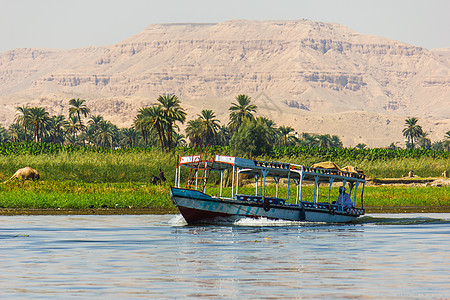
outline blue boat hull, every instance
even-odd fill
[[[233,219],[241,217],[259,218],[264,217],[270,219],[278,219],[296,221],[325,222],[334,222],[338,223],[345,222],[350,222],[356,218],[361,214],[362,210],[344,211],[338,211],[330,210],[330,206],[327,208],[308,207],[299,205],[279,203],[267,203],[245,200],[226,199],[213,197],[196,190],[177,188],[171,188],[171,197],[174,204],[178,208],[188,224],[212,222],[218,219],[230,218]]]

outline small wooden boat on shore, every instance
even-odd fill
[[[338,169],[329,169],[308,167],[289,163],[260,161],[232,156],[215,155],[210,159],[202,159],[201,155],[179,156],[177,163],[175,186],[171,188],[171,197],[174,204],[178,209],[188,224],[209,223],[219,220],[232,220],[244,217],[283,220],[315,222],[331,222],[336,223],[349,222],[364,214],[363,198],[365,175],[355,172],[349,172]],[[347,187],[352,201],[352,207],[346,207],[342,204],[334,204],[331,197],[332,184]],[[255,194],[243,194],[239,192],[240,181],[245,173],[245,178],[255,178]],[[220,172],[220,187],[215,187],[216,195],[207,194],[207,182],[213,172]],[[270,179],[276,186],[276,192],[272,195],[268,195],[266,185]],[[224,188],[224,172],[231,173],[231,187]],[[312,195],[302,194],[302,187],[306,184],[314,186]],[[324,195],[319,196],[320,185],[328,187]],[[279,185],[283,181],[284,193],[282,198],[279,194]],[[181,188],[181,177],[188,180],[185,188]],[[187,168],[189,173],[186,177],[182,170]],[[292,186],[295,186],[295,193],[292,193]],[[223,196],[227,188],[227,196]],[[358,201],[359,206],[355,207]]]

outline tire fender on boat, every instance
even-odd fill
[[[330,209],[330,213],[331,215],[335,215],[335,210],[332,206]]]

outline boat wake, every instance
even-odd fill
[[[217,218],[213,220],[209,220],[204,222],[201,222],[197,225],[209,225],[228,226],[251,227],[276,227],[299,226],[313,226],[322,225],[328,223],[320,222],[305,222],[285,220],[274,220],[263,217],[259,218],[237,217],[231,217],[227,218]],[[170,226],[177,227],[188,226],[188,224],[185,220],[181,214],[180,214],[173,217],[169,222]]]
[[[296,226],[301,227],[324,226],[363,225],[410,225],[433,224],[450,224],[450,214],[435,214],[432,216],[420,216],[420,214],[384,214],[386,215],[368,216],[361,217],[349,223],[336,223],[314,222],[293,221],[285,220],[274,220],[263,217],[259,218],[238,217],[224,218],[219,218],[199,224],[200,225],[235,226],[244,227],[289,227]],[[173,217],[169,222],[170,226],[177,227],[189,226],[181,214],[180,214]]]
[[[308,226],[325,224],[327,223],[319,222],[302,222],[298,221],[280,220],[274,220],[268,219],[264,217],[260,218],[248,218],[244,217],[234,221],[233,225],[237,226],[256,227],[274,227],[297,226]]]
[[[174,216],[169,222],[170,225],[174,227],[178,227],[187,226],[188,224],[185,220],[181,214]]]

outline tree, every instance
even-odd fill
[[[0,124],[0,143],[4,143],[8,141],[9,139],[9,134],[7,130]]]
[[[436,141],[432,143],[431,148],[432,150],[436,151],[440,151],[444,150],[443,141]]]
[[[99,127],[101,122],[105,120],[104,119],[103,116],[99,115],[92,115],[89,120],[88,123],[88,125],[93,127],[96,131]]]
[[[245,153],[254,156],[266,154],[270,153],[271,147],[271,141],[270,130],[266,124],[263,119],[258,118],[257,120],[245,120],[243,124],[239,127],[238,131],[233,134],[230,144],[234,147],[236,152]]]
[[[407,140],[407,147],[410,146],[413,150],[414,148],[414,142],[422,135],[423,131],[421,126],[417,124],[418,120],[417,118],[413,117],[405,120],[405,125],[406,127],[402,130],[403,134]]]
[[[428,138],[429,134],[430,133],[424,132],[418,137],[417,143],[422,149],[426,149],[430,150],[431,148],[431,140]]]
[[[257,106],[251,103],[251,97],[246,95],[242,94],[235,98],[238,103],[232,103],[232,105],[229,109],[230,113],[230,120],[228,124],[231,131],[234,132],[238,130],[240,126],[246,119],[251,120],[255,120],[253,113],[256,113]]]
[[[172,139],[173,132],[173,128],[176,126],[176,122],[184,123],[186,117],[186,113],[180,105],[181,102],[176,95],[166,95],[162,96],[160,95],[157,100],[160,103],[164,118],[166,126],[166,135],[167,147],[170,152],[172,148],[173,137]]]
[[[16,107],[17,112],[15,118],[15,122],[20,126],[23,128],[24,138],[26,142],[27,140],[27,131],[28,127],[30,124],[29,107],[27,106]],[[19,135],[18,138],[20,137]]]
[[[316,147],[319,145],[318,135],[312,135],[308,133],[302,133],[302,138],[301,136],[300,144],[301,146]]]
[[[76,139],[76,134],[81,130],[77,115],[73,115],[75,116],[69,116],[69,117],[65,130],[68,137],[72,144],[75,145]]]
[[[215,119],[216,116],[212,110],[202,110],[201,114],[198,115],[200,123],[200,134],[202,138],[202,145],[206,146],[209,144],[215,144],[216,138],[217,133],[220,127],[219,122],[219,120]]]
[[[117,126],[106,120],[104,120],[99,123],[99,127],[96,134],[96,138],[97,144],[104,148],[108,147],[113,149],[114,145],[115,138],[118,134],[118,130]]]
[[[10,125],[8,130],[11,142],[18,142],[20,139],[20,137],[23,133],[23,129],[16,123],[14,123]]]
[[[362,149],[366,148],[367,145],[363,143],[360,143],[356,145],[357,150],[358,149]]]
[[[50,135],[53,143],[62,143],[64,139],[64,128],[69,124],[63,115],[58,115],[56,116],[52,116],[49,122],[50,131]]]
[[[343,144],[339,137],[336,135],[332,135],[331,138],[331,147],[340,148],[344,147],[343,146]]]
[[[216,136],[216,140],[218,145],[220,145],[225,146],[229,144],[230,139],[230,135],[228,127],[226,125],[222,125],[219,129]]]
[[[139,112],[134,121],[134,127],[141,132],[146,146],[148,144],[148,140],[149,132],[153,129],[156,131],[159,137],[161,148],[163,148],[167,145],[165,132],[164,129],[166,126],[166,120],[163,113],[162,106],[154,104],[154,105],[140,109]]]
[[[120,130],[120,134],[123,138],[124,143],[127,147],[131,147],[131,148],[136,146],[138,137],[139,136],[139,132],[135,129],[131,127],[132,128],[123,128]]]
[[[295,131],[292,127],[286,126],[282,126],[278,128],[279,133],[278,131],[279,138],[277,144],[280,146],[287,146],[291,145],[295,143],[295,137],[291,135],[292,132],[296,132]]]
[[[183,134],[175,133],[173,135],[173,146],[176,147],[185,146],[186,144],[185,136]]]
[[[50,122],[50,119],[49,114],[44,108],[40,107],[31,107],[28,111],[29,123],[33,125],[34,129],[34,139],[37,143],[41,141],[43,133],[44,125]]]
[[[327,148],[331,147],[332,139],[330,135],[328,134],[324,134],[326,135],[320,135],[316,138],[318,138],[318,146],[320,147]]]
[[[450,131],[447,131],[444,137],[444,139],[442,143],[443,149],[447,151],[450,151]]]
[[[189,138],[189,139],[191,146],[197,145],[202,143],[202,134],[201,136],[202,130],[202,124],[200,118],[199,118],[192,120],[188,121],[187,126],[185,130],[186,134],[186,137]]]
[[[392,142],[388,147],[388,149],[398,149],[401,147],[397,145],[399,143],[397,142]]]
[[[71,117],[76,115],[78,119],[79,123],[80,132],[84,129],[84,125],[82,123],[81,116],[82,114],[85,118],[90,113],[90,109],[84,104],[86,100],[77,98],[78,99],[72,99],[69,101],[69,105],[73,106],[69,108],[69,116]],[[83,139],[83,146],[85,144]]]

